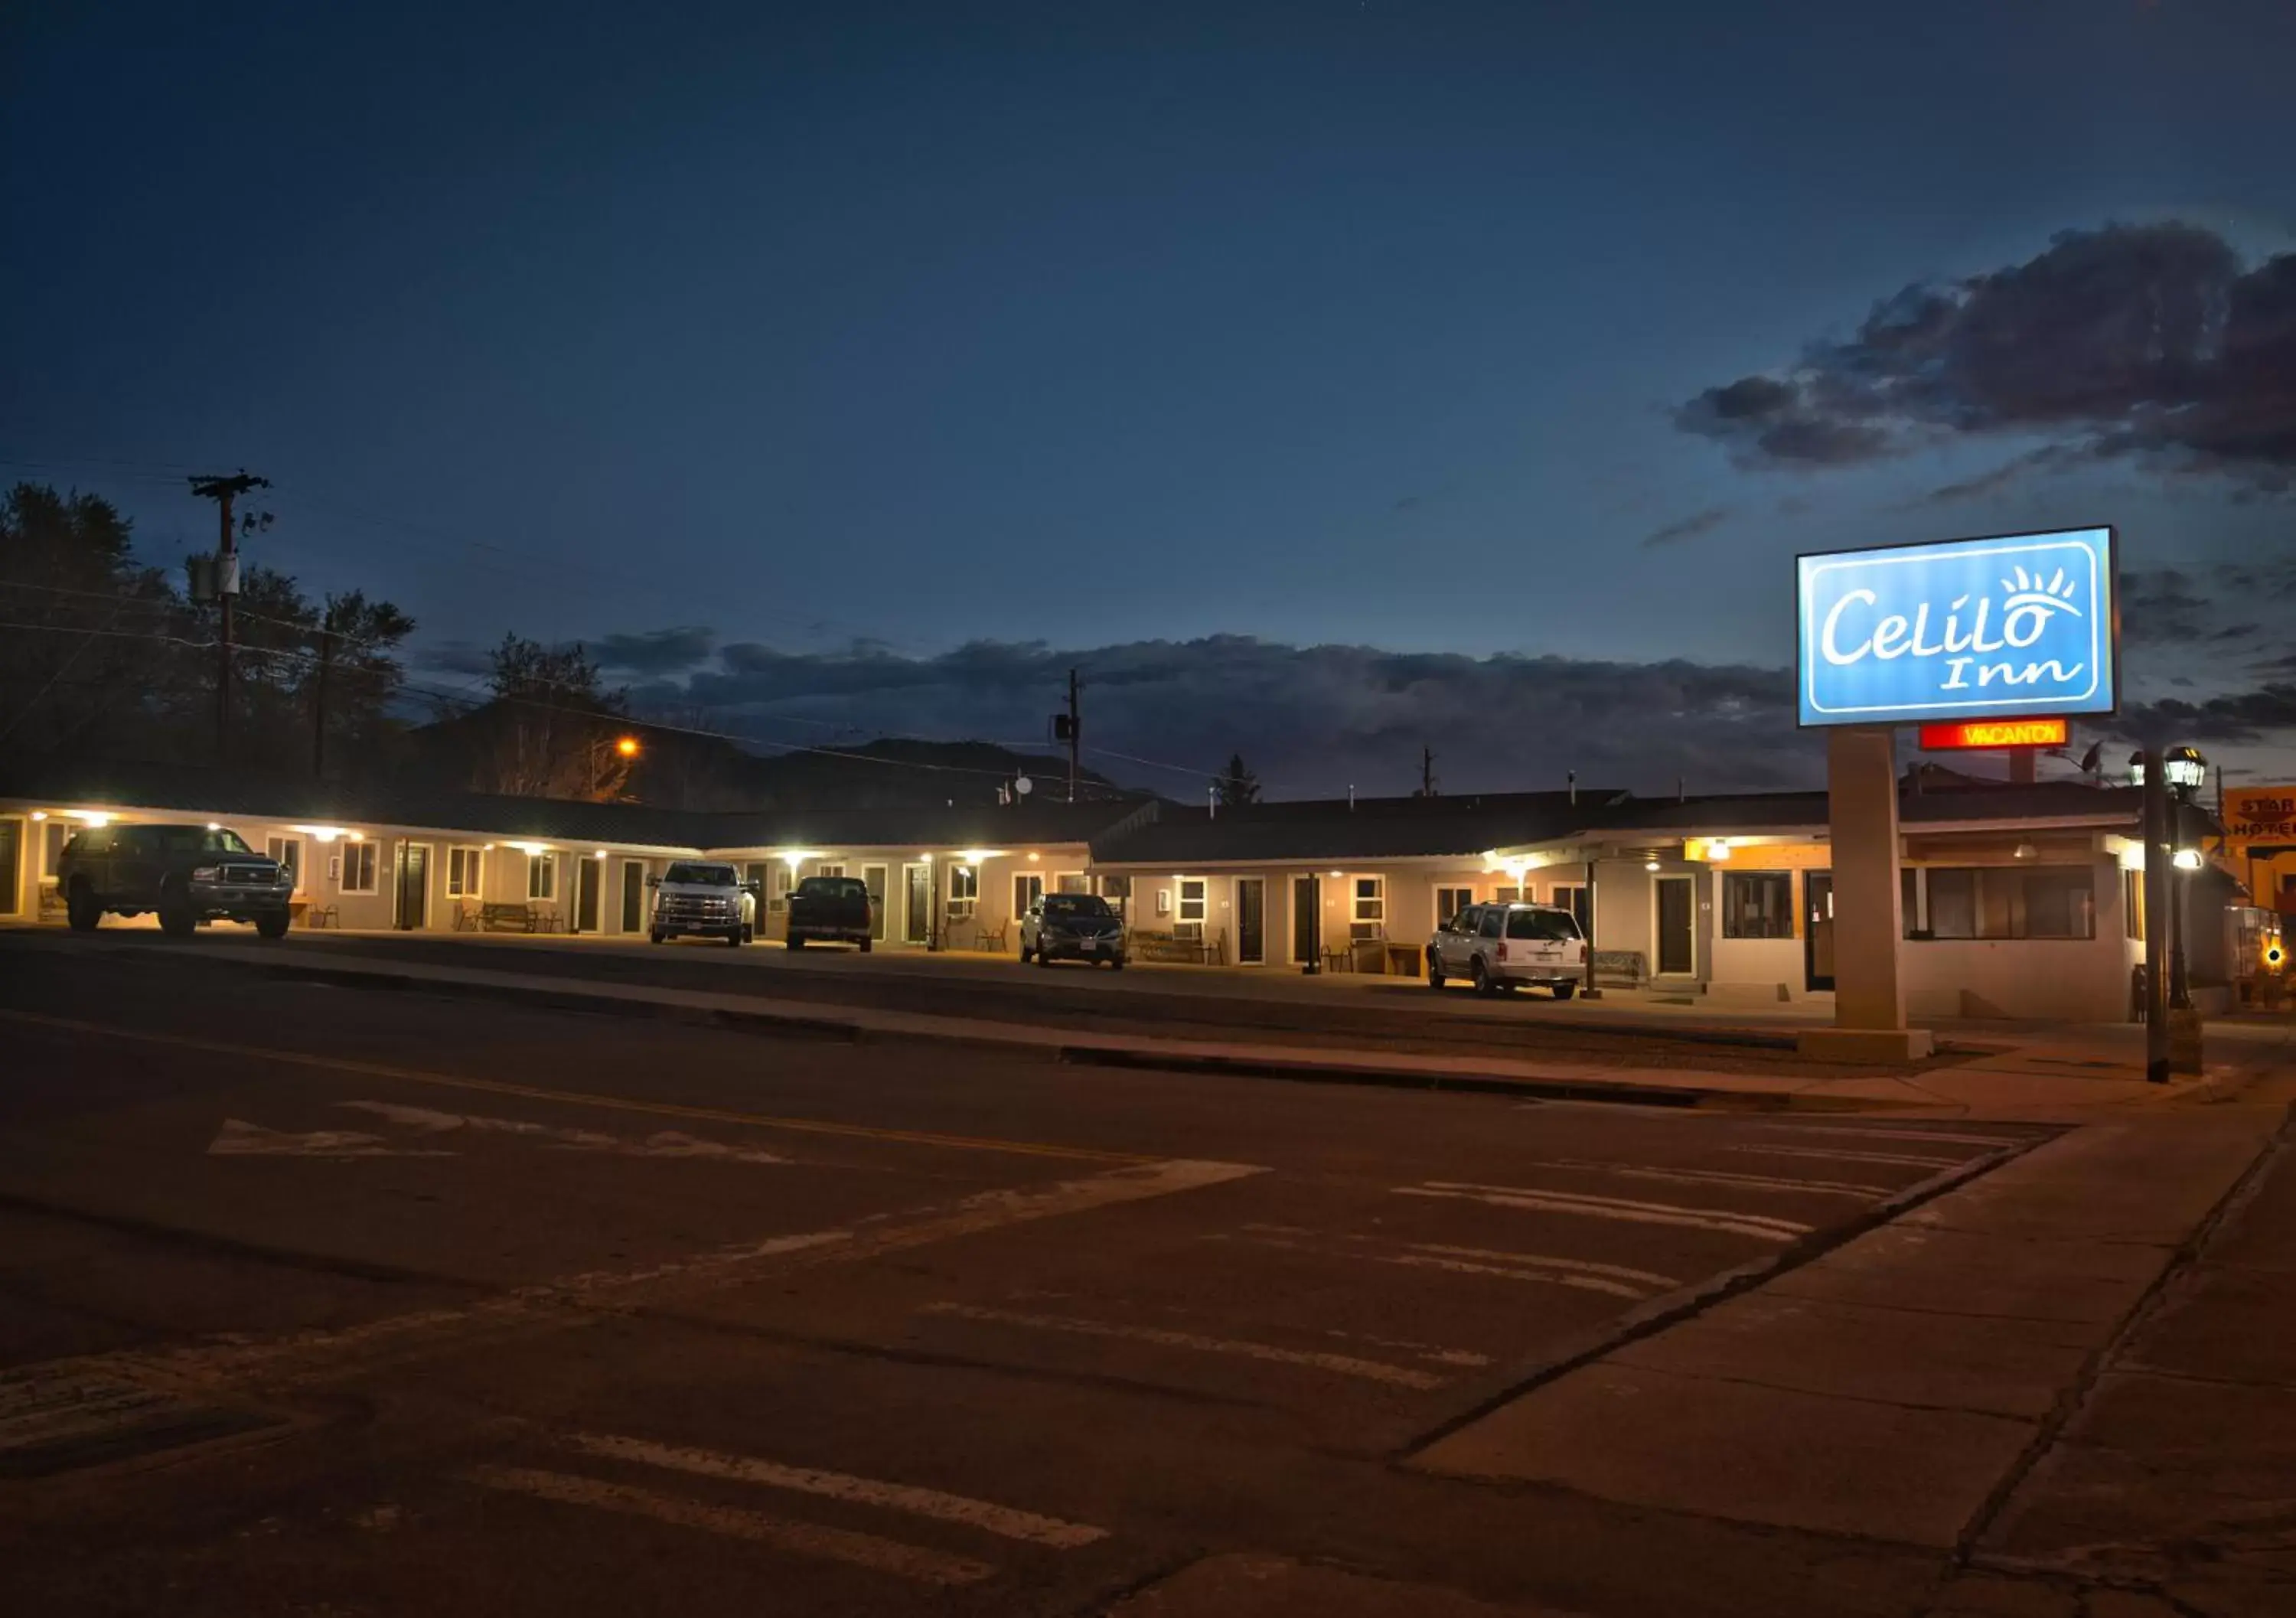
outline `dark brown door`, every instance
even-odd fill
[[[620,927],[624,932],[635,933],[644,929],[644,866],[642,861],[626,860],[621,868]]]
[[[1667,877],[1657,879],[1658,914],[1657,972],[1661,974],[1687,975],[1694,972],[1693,917],[1693,881],[1691,877]]]
[[[1239,878],[1235,884],[1235,900],[1238,944],[1237,957],[1239,964],[1263,964],[1265,960],[1265,882],[1258,878]]]
[[[577,891],[575,931],[578,932],[594,932],[599,930],[603,862],[594,857],[578,859]]]
[[[427,924],[428,864],[429,846],[422,844],[402,844],[398,876],[398,902],[399,925],[402,930],[421,930]]]
[[[1810,871],[1804,877],[1804,930],[1806,944],[1806,984],[1809,990],[1831,990],[1834,989],[1834,930],[1832,877],[1830,871]]]

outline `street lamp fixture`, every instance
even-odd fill
[[[2190,872],[2203,868],[2203,856],[2197,848],[2180,848],[2176,850],[2172,858],[2173,867],[2181,872]]]
[[[2145,754],[2142,750],[2131,753],[2128,762],[2128,779],[2130,785],[2139,787],[2145,785]]]
[[[2170,750],[2164,755],[2163,770],[2168,784],[2182,801],[2190,802],[2194,793],[2205,784],[2209,767],[2204,756],[2194,746],[2183,745]]]

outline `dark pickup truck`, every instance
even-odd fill
[[[811,876],[799,882],[789,901],[787,948],[800,950],[813,941],[850,942],[865,954],[871,950],[873,941],[872,907],[867,887],[859,879],[839,876]]]
[[[163,931],[175,937],[191,936],[205,921],[220,918],[253,924],[265,939],[278,939],[288,932],[294,873],[255,850],[227,828],[198,825],[138,825],[93,828],[80,832],[67,843],[59,860],[58,885],[64,896],[70,926],[81,932],[94,929],[106,911],[131,918],[155,910]]]

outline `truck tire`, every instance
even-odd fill
[[[74,931],[84,932],[94,931],[100,924],[103,909],[83,882],[76,883],[67,897],[67,916],[70,927]]]
[[[1551,986],[1553,997],[1556,1001],[1570,1001],[1576,992],[1577,985],[1568,981],[1559,981]]]
[[[729,931],[725,936],[725,941],[728,946],[738,949],[743,945],[743,928],[737,926]]]
[[[290,924],[290,912],[283,910],[258,912],[255,919],[255,925],[260,937],[270,941],[286,937]]]
[[[200,917],[190,903],[188,895],[178,890],[162,890],[158,908],[160,924],[164,933],[170,937],[180,939],[195,936]]]
[[[1024,965],[1029,964],[1031,959],[1031,950],[1024,941],[1019,948],[1018,957],[1020,964]]]
[[[651,930],[649,935],[651,943],[660,945],[665,942],[666,934],[659,928]]]
[[[1431,948],[1426,954],[1427,981],[1431,989],[1439,990],[1445,987],[1446,980],[1439,955]]]
[[[1498,982],[1491,974],[1483,957],[1477,956],[1471,962],[1471,973],[1475,993],[1480,997],[1487,998],[1495,998],[1498,991]]]
[[[806,940],[802,935],[792,932],[788,937],[786,941],[787,949],[793,952],[801,950],[805,948]]]

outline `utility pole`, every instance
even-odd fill
[[[335,644],[335,632],[330,620],[324,620],[321,634],[320,655],[316,676],[313,744],[313,771],[315,778],[324,779],[326,735],[328,686]]]
[[[2141,753],[2143,829],[2145,846],[2145,862],[2142,889],[2144,911],[2146,1058],[2146,1078],[2152,1083],[2168,1083],[2170,1072],[2167,943],[2173,900],[2171,884],[2173,850],[2169,823],[2169,801],[2162,755],[2159,749],[2147,749]]]
[[[1080,685],[1078,669],[1072,668],[1069,672],[1067,727],[1070,758],[1068,798],[1070,803],[1077,801],[1080,763]]]
[[[1423,744],[1423,764],[1421,796],[1431,799],[1437,795],[1438,782],[1433,768],[1436,755],[1432,754],[1431,748]]]
[[[193,496],[217,500],[219,513],[219,536],[216,586],[220,603],[219,660],[217,684],[216,737],[217,762],[227,762],[233,656],[235,626],[234,600],[240,590],[233,502],[239,496],[270,485],[268,480],[242,471],[233,476],[195,476],[189,480]]]

